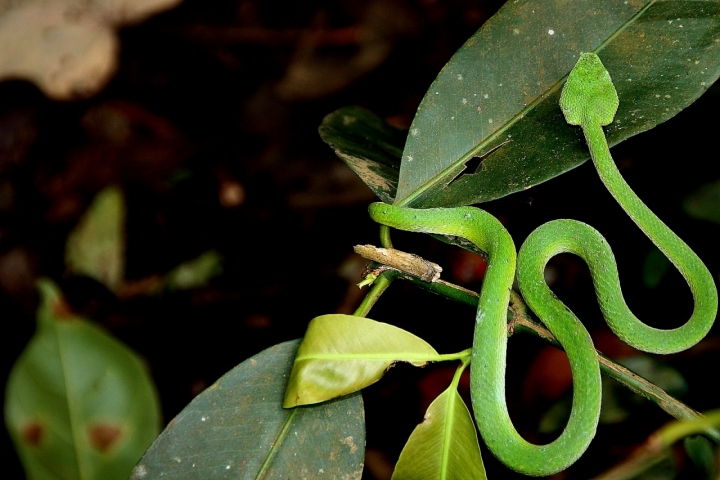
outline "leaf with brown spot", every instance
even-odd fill
[[[57,321],[69,321],[74,320],[78,318],[76,314],[71,307],[68,302],[63,299],[58,299],[57,301],[53,302],[51,306],[52,314]]]
[[[122,432],[121,429],[115,426],[106,424],[101,424],[99,425],[90,426],[87,433],[90,445],[101,453],[105,453],[119,441]]]
[[[160,421],[159,403],[154,387],[142,360],[127,347],[95,325],[63,308],[64,302],[58,288],[47,279],[39,282],[41,304],[38,310],[38,326],[37,331],[11,370],[6,388],[5,407],[5,421],[28,477],[34,479],[81,478],[91,480],[125,480],[145,449],[158,434]]]
[[[31,422],[21,427],[20,432],[20,436],[23,442],[33,447],[38,446],[42,438],[43,430],[43,426],[38,422]]]

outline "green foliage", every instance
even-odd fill
[[[718,31],[720,11],[717,2],[652,1],[610,2],[603,0],[572,2],[529,0],[506,3],[454,56],[429,89],[418,110],[408,136],[397,181],[391,177],[402,143],[382,121],[356,109],[342,109],[325,118],[320,134],[374,191],[399,184],[396,201],[405,206],[420,207],[468,205],[493,200],[554,178],[586,161],[589,157],[580,132],[565,123],[557,106],[562,85],[581,52],[596,51],[612,75],[621,103],[614,122],[606,131],[611,146],[671,118],[704,93],[720,75]],[[366,132],[382,132],[382,142],[369,141]],[[388,197],[378,194],[387,203]]]
[[[396,195],[398,176],[404,140],[407,133],[390,126],[373,113],[358,107],[344,107],[326,116],[319,128],[320,136],[351,169],[365,182],[383,202],[392,203]]]
[[[208,251],[196,258],[180,264],[167,274],[165,278],[166,287],[171,290],[183,290],[201,287],[207,284],[212,278],[221,273],[222,269],[222,257],[215,251]]]
[[[336,314],[317,317],[311,321],[294,362],[284,402],[286,408],[320,402],[357,391],[377,381],[391,365],[398,361],[405,361],[419,367],[439,357],[435,349],[421,339],[395,326],[360,317]]]
[[[133,471],[132,479],[170,478],[175,479],[227,479],[348,478],[359,478],[363,463],[365,442],[363,403],[360,394],[355,394],[316,406],[292,409],[282,409],[282,400],[299,341],[290,341],[272,347],[244,361],[195,398],[170,424],[152,445]]]
[[[486,476],[481,456],[476,432],[472,417],[467,407],[457,391],[457,382],[466,365],[464,361],[449,388],[439,395],[429,406],[423,422],[417,426],[410,436],[406,445],[401,453],[392,477],[395,480],[426,478],[449,480],[485,480]]]
[[[558,106],[561,89],[581,52],[597,52],[613,78],[621,104],[614,122],[606,130],[611,146],[669,119],[698,98],[720,76],[720,1],[634,0],[624,2],[540,0],[510,1],[457,52],[428,90],[407,133],[390,126],[372,112],[349,106],[327,115],[320,128],[321,136],[382,201],[408,207],[458,206],[490,201],[536,185],[578,166],[589,157],[580,130],[567,125]],[[432,402],[423,421],[410,436],[396,467],[393,479],[443,479],[486,478],[472,418],[457,391],[459,374],[469,361],[469,351],[442,356],[424,340],[391,325],[351,315],[323,315],[311,321],[304,339],[276,345],[241,363],[195,399],[164,429],[132,472],[132,478],[359,478],[362,472],[365,438],[362,399],[357,391],[379,380],[387,369],[400,360],[419,367],[431,361],[459,360],[463,363],[449,388]],[[30,478],[125,478],[158,430],[158,403],[150,378],[136,355],[97,327],[65,311],[56,287],[43,281],[37,332],[13,369],[7,386],[6,421]],[[66,255],[68,271],[94,278],[116,292],[124,281],[124,207],[121,191],[111,187],[100,193],[68,240]],[[168,272],[160,283],[169,290],[200,287],[221,270],[217,252],[208,252]],[[697,218],[718,222],[718,185],[709,185],[686,201],[686,211]],[[709,422],[674,424],[660,432],[665,447],[688,435],[710,432]],[[691,459],[710,475],[715,474],[711,446],[691,438],[684,443]],[[644,375],[672,392],[683,381],[676,372],[652,366]],[[606,420],[629,415],[613,385],[604,390],[616,402],[606,407]],[[559,405],[542,421],[545,431],[558,431],[568,413]],[[667,262],[662,265],[650,254],[645,284],[657,286]],[[636,392],[661,390],[630,371],[626,385]]]
[[[38,327],[36,333],[12,369],[6,389],[5,420],[29,478],[36,480],[49,479],[125,479],[160,430],[159,402],[151,379],[141,359],[127,347],[96,326],[70,312],[57,288],[48,280],[42,280],[39,285],[42,303],[38,311]]]
[[[125,219],[125,206],[122,191],[116,187],[108,187],[97,194],[93,201],[80,222],[68,237],[65,256],[66,264],[69,271],[75,274],[85,275],[96,280],[105,285],[112,291],[116,291],[124,279],[125,257],[125,239],[124,235]]]
[[[694,192],[689,195],[685,200],[683,204],[684,209],[687,214],[694,218],[720,224],[720,181],[715,181],[704,185]]]

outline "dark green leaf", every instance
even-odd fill
[[[133,472],[132,479],[261,479],[338,478],[359,479],[362,472],[365,440],[362,398],[357,394],[316,406],[285,409],[281,406],[287,380],[299,344],[297,340],[274,346],[241,363],[193,400],[168,426],[148,450]]]
[[[558,105],[560,89],[581,52],[597,52],[609,72],[618,91],[620,106],[614,122],[605,129],[611,146],[672,117],[700,96],[720,75],[720,1],[650,0],[619,1],[591,0],[569,2],[560,0],[518,0],[509,2],[478,31],[455,55],[438,76],[423,100],[413,121],[402,158],[396,204],[415,207],[456,206],[488,201],[538,184],[577,166],[590,157],[580,129],[566,125]]]
[[[396,193],[401,154],[406,133],[390,126],[377,116],[359,107],[345,107],[326,116],[319,128],[320,136],[351,169],[361,178],[383,202],[392,203]]]
[[[643,265],[642,274],[642,278],[644,286],[651,289],[656,288],[660,283],[665,275],[670,269],[672,265],[668,259],[660,250],[655,247],[653,247],[646,256]]]
[[[716,181],[704,185],[687,197],[683,203],[683,207],[686,213],[691,217],[716,223],[720,223],[720,181]]]
[[[684,447],[690,459],[698,471],[702,472],[701,476],[705,479],[717,479],[717,469],[715,455],[713,446],[706,437],[698,436],[691,436],[684,439]]]
[[[419,367],[438,357],[437,351],[423,340],[406,331],[392,325],[350,315],[332,314],[314,318],[309,325],[295,359],[284,402],[285,407],[316,403],[357,391],[379,380],[388,368],[398,361],[405,361]]]
[[[6,422],[27,474],[32,479],[99,480],[126,479],[137,461],[159,432],[160,421],[159,404],[154,387],[141,359],[132,351],[96,326],[70,313],[56,287],[47,280],[39,284],[42,301],[38,314],[38,330],[12,369],[6,389],[5,414]]]
[[[480,452],[476,430],[470,413],[456,389],[456,385],[452,385],[431,403],[422,423],[418,425],[412,433],[400,456],[392,477],[393,480],[464,480],[485,480],[486,475]]]
[[[123,280],[125,263],[125,242],[124,235],[125,207],[122,193],[118,187],[108,187],[97,194],[87,211],[77,226],[69,235],[66,246],[65,260],[68,270],[74,273],[88,276],[104,284],[111,290],[115,291]]]

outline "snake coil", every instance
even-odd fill
[[[619,103],[617,94],[607,71],[594,53],[581,54],[563,89],[560,104],[568,124],[582,126],[593,162],[603,183],[629,216],[678,269],[689,285],[695,302],[691,318],[681,327],[670,330],[655,329],[643,323],[632,314],[622,296],[614,255],[602,235],[589,225],[573,220],[555,220],[537,228],[523,244],[517,257],[513,240],[499,221],[487,212],[473,207],[413,209],[378,203],[369,206],[370,217],[380,224],[403,230],[457,236],[469,240],[488,255],[488,263],[476,314],[471,367],[471,395],[473,409],[480,433],[491,452],[510,468],[527,475],[546,476],[565,469],[581,456],[594,436],[599,418],[601,398],[601,382],[599,365],[590,335],[576,316],[551,292],[544,279],[544,269],[551,257],[567,251],[582,257],[589,267],[602,313],[612,330],[626,343],[640,350],[656,353],[672,353],[684,350],[699,342],[711,328],[717,312],[718,296],[712,276],[697,255],[660,220],[634,193],[623,179],[612,160],[602,127],[612,122]],[[516,273],[520,290],[526,302],[557,339],[567,353],[573,377],[573,396],[571,416],[562,434],[554,441],[545,445],[534,445],[524,440],[515,429],[508,414],[505,398],[505,376],[507,343],[508,339],[506,317],[511,289]]]

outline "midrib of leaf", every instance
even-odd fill
[[[63,376],[63,380],[65,387],[65,396],[68,406],[69,420],[73,442],[73,448],[75,460],[77,467],[79,476],[81,480],[88,478],[89,480],[89,475],[83,470],[83,464],[80,460],[78,450],[82,437],[82,432],[78,431],[75,418],[79,415],[74,406],[78,404],[72,396],[68,379],[69,369],[66,362],[66,356],[65,349],[54,320],[51,320],[51,326],[55,335],[56,341],[58,345],[58,351],[62,368]]]
[[[475,156],[491,143],[500,137],[518,121],[524,117],[539,104],[544,101],[546,97],[557,91],[564,83],[568,75],[565,75],[537,98],[508,121],[499,129],[485,139],[458,160],[436,175],[419,186],[410,194],[401,200],[398,201],[394,204],[399,207],[405,206],[442,181],[449,181],[453,180],[448,178],[450,174]],[[638,17],[642,16],[646,10],[659,1],[657,0],[651,0],[633,16],[592,51],[597,53],[603,50],[605,46],[636,21]]]
[[[309,354],[295,357],[295,362],[307,360],[341,360],[394,361],[401,361],[408,360],[430,362],[441,361],[460,360],[468,356],[467,350],[459,353],[447,354],[424,355],[418,354]]]
[[[298,411],[298,407],[292,409],[285,421],[281,430],[272,445],[255,478],[255,480],[260,480],[264,478],[267,473],[272,461],[276,455],[279,449],[287,436],[288,432],[293,421]]]
[[[448,390],[448,401],[446,411],[446,421],[444,427],[443,438],[443,442],[440,471],[440,479],[443,480],[447,479],[448,461],[451,433],[454,422],[453,418],[455,407],[455,403],[454,388],[456,388],[455,381]]]
[[[445,480],[447,477],[447,468],[449,453],[452,428],[454,424],[455,397],[460,378],[464,370],[470,361],[470,357],[467,357],[458,368],[455,373],[452,381],[447,391],[450,397],[446,411],[446,419],[443,435],[443,443],[440,468],[441,480]]]

